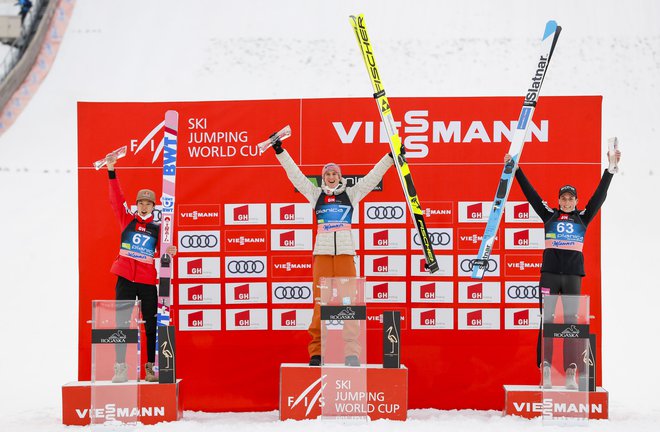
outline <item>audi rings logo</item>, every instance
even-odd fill
[[[372,206],[367,209],[366,213],[367,217],[371,219],[386,220],[390,220],[401,219],[404,215],[404,210],[402,207],[394,206]]]
[[[460,264],[460,267],[463,272],[472,272],[475,265],[476,259],[463,259]],[[493,259],[487,259],[485,271],[488,272],[495,272],[498,267],[497,262]]]
[[[428,232],[429,240],[433,246],[445,246],[451,243],[451,236],[446,232]],[[422,246],[419,234],[415,233],[413,240],[414,244]]]
[[[326,320],[325,322],[327,326],[339,326],[344,324],[344,320],[340,320],[333,319],[329,320]]]
[[[233,274],[249,274],[260,273],[264,271],[265,267],[263,262],[255,260],[235,260],[229,262],[227,266],[228,271]]]
[[[274,291],[275,298],[282,300],[306,299],[310,298],[312,293],[310,288],[306,286],[277,286]]]
[[[510,298],[515,299],[530,299],[534,300],[538,299],[538,286],[526,285],[511,285],[507,290],[507,294]]]
[[[180,245],[185,248],[212,248],[218,246],[218,240],[217,236],[213,235],[183,235],[180,240]]]

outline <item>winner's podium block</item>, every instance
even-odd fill
[[[527,385],[505,385],[505,403],[504,414],[520,416],[526,418],[533,418],[548,414],[565,416],[575,414],[586,416],[590,419],[608,419],[609,415],[608,398],[608,392],[600,386],[596,391],[589,392],[588,402],[583,399],[572,403],[565,400],[561,401],[543,397],[553,390],[543,389],[539,386]],[[559,393],[563,390],[554,390]]]
[[[62,424],[67,425],[76,425],[80,426],[89,425],[91,417],[102,418],[112,415],[120,421],[124,418],[139,418],[140,423],[150,425],[165,421],[176,421],[181,419],[183,415],[183,403],[180,394],[180,387],[181,381],[179,378],[175,384],[164,384],[140,382],[136,385],[138,393],[139,402],[137,406],[127,407],[125,403],[120,402],[103,406],[97,406],[93,408],[96,412],[92,413],[91,402],[92,386],[90,381],[68,383],[62,386]],[[126,385],[108,382],[104,386],[110,391],[116,388],[120,394],[124,392]],[[96,383],[97,386],[102,384]]]
[[[327,376],[338,377],[340,373],[328,374],[328,368],[343,369],[355,369],[354,367],[341,365],[318,367],[311,367],[302,363],[285,363],[280,366],[280,420],[294,420],[315,419],[321,417],[323,405],[332,403],[334,411],[343,412],[348,416],[353,416],[356,405],[360,411],[366,402],[366,409],[369,420],[386,419],[403,421],[407,419],[408,385],[408,371],[404,364],[399,368],[384,368],[380,365],[371,364],[362,366],[366,372],[367,391],[348,388],[352,385],[345,380],[329,380]],[[336,400],[331,402],[324,399],[322,390],[325,385],[337,389]]]

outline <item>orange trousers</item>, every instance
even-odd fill
[[[312,319],[308,331],[312,339],[309,343],[308,348],[310,357],[316,355],[322,355],[321,344],[321,330],[320,307],[321,298],[320,289],[320,279],[323,277],[356,277],[356,270],[352,255],[315,255],[313,263],[313,285],[314,307]],[[345,321],[342,335],[345,343],[344,348],[345,356],[352,355],[360,356],[360,346],[358,341],[359,331],[359,323],[355,321]]]

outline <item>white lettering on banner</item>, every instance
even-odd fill
[[[460,120],[444,121],[440,120],[428,121],[428,110],[411,110],[404,113],[404,123],[395,122],[397,129],[402,127],[405,136],[404,144],[407,150],[407,158],[425,158],[429,152],[428,142],[434,144],[443,143],[470,143],[474,141],[480,141],[484,143],[499,143],[504,141],[511,142],[518,120],[512,120],[507,123],[501,120],[492,121],[492,130],[486,127],[491,125],[479,120],[474,120],[469,122]],[[332,122],[333,126],[338,137],[343,144],[351,144],[356,141],[371,144],[375,142],[388,143],[388,138],[385,128],[381,122],[378,126],[377,141],[374,132],[376,124],[372,121],[355,121],[347,125],[342,122]],[[549,132],[549,120],[541,120],[537,126],[533,121],[530,125],[530,133],[525,141],[530,142],[534,137],[540,142],[548,142]]]
[[[104,418],[108,420],[120,418],[152,417],[157,416],[165,416],[165,406],[141,407],[118,407],[114,404],[107,404],[102,408],[97,408],[93,410],[75,408],[76,413],[79,418],[92,417],[92,413],[94,418]]]
[[[563,403],[557,402],[553,403],[551,399],[545,399],[544,402],[513,402],[513,405],[516,412],[544,412],[546,409],[550,413],[554,412],[557,413],[566,413],[570,412],[577,413],[603,413],[603,405],[599,403],[582,403],[578,404],[572,403]]]
[[[253,157],[260,156],[260,149],[255,145],[246,145],[238,147],[231,145],[225,146],[192,146],[188,147],[189,155],[192,158],[228,158],[236,156],[237,154],[244,157]]]

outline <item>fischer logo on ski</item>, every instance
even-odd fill
[[[408,207],[420,237],[424,253],[427,268],[430,273],[438,272],[439,268],[428,234],[421,205],[415,188],[407,161],[403,152],[401,139],[400,139],[382,81],[376,63],[372,45],[367,32],[364,15],[350,16],[350,21],[363,57],[367,71],[372,83],[375,98],[388,138],[394,161],[404,193],[407,199]]]
[[[482,279],[487,269],[487,265],[512,184],[516,168],[523,149],[526,135],[531,122],[545,76],[561,30],[555,21],[549,21],[546,25],[542,41],[542,51],[538,58],[535,72],[529,85],[508,154],[511,155],[511,160],[505,164],[498,185],[493,203],[478,254],[475,260],[471,277],[475,279]]]

